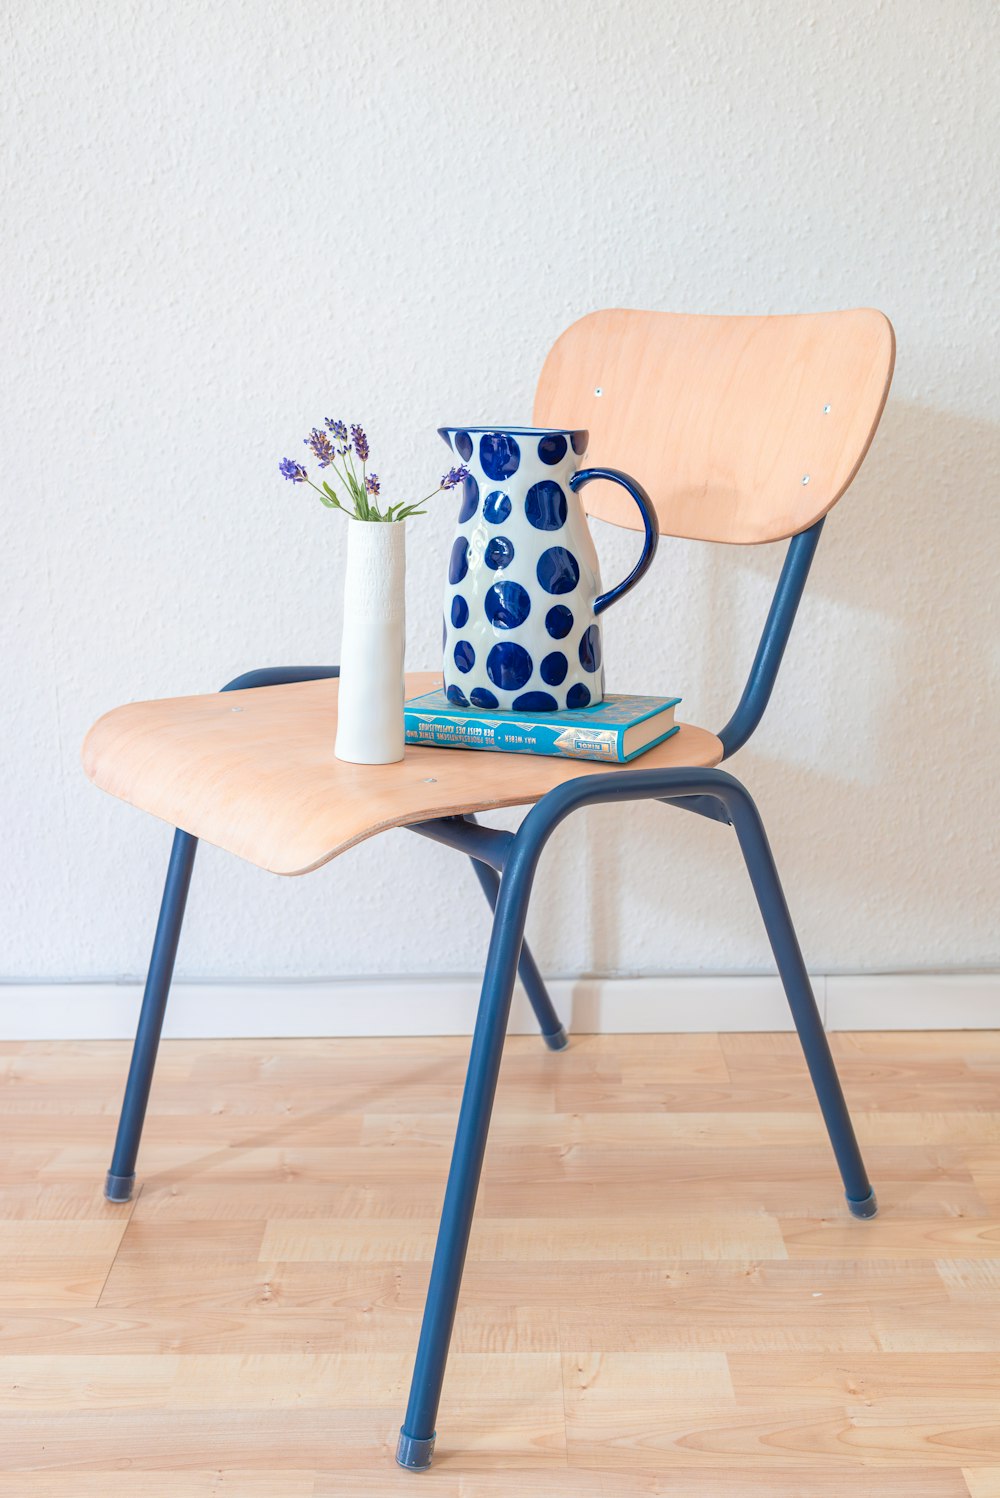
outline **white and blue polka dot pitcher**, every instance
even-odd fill
[[[456,538],[450,554],[444,609],[444,690],[455,706],[539,713],[581,708],[602,701],[604,683],[599,615],[638,582],[651,563],[659,537],[651,501],[638,482],[616,469],[581,467],[590,434],[581,430],[475,427],[445,427],[438,432],[470,470],[463,484]],[[595,548],[577,490],[595,477],[620,483],[637,503],[646,530],[642,553],[633,571],[613,589],[602,593]]]

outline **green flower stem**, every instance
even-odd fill
[[[326,507],[339,509],[356,520],[368,522],[399,523],[412,516],[427,513],[420,508],[444,489],[440,484],[429,494],[419,501],[390,506],[384,515],[376,504],[370,505],[366,489],[358,485],[356,470],[348,455],[351,471],[342,473],[334,462],[329,465],[350,496],[354,506],[353,511],[340,500],[331,486],[327,493],[307,477],[306,482],[315,490]],[[363,473],[366,478],[366,464],[363,468]]]
[[[306,482],[317,492],[326,507],[344,508],[335,496],[333,499],[311,480],[307,478]]]
[[[366,520],[371,519],[370,510],[365,491],[358,486],[356,473],[349,449],[346,454],[347,462],[350,466],[350,472],[347,472],[347,464],[343,473],[334,462],[330,464],[350,496],[353,504],[355,517]]]

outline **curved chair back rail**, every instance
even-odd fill
[[[587,465],[624,468],[635,475],[652,496],[661,533],[692,539],[743,544],[781,540],[808,528],[828,512],[852,482],[868,449],[885,404],[894,365],[895,338],[888,318],[874,309],[777,316],[722,316],[608,309],[588,314],[569,327],[554,344],[541,371],[534,407],[535,425],[586,427],[590,433]],[[608,483],[594,482],[582,495],[590,515],[635,530],[642,524],[628,497]]]

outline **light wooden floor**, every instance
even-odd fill
[[[997,1498],[1000,1493],[1000,1033],[838,1035],[833,1039],[883,1212],[873,1223],[849,1218],[793,1036],[578,1037],[558,1056],[529,1036],[510,1041],[440,1421],[439,1454],[430,1475],[402,1473],[391,1456],[407,1388],[467,1048],[466,1040],[168,1043],[163,1047],[133,1208],[112,1208],[101,1197],[128,1052],[120,1043],[0,1046],[0,1096],[6,1127],[0,1175],[0,1495],[100,1498],[287,1498],[424,1493],[470,1498],[517,1494],[585,1498],[664,1494],[674,1498]]]

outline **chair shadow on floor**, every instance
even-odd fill
[[[301,1145],[301,1134],[314,1130],[329,1129],[331,1115],[362,1115],[377,1101],[384,1103],[386,1090],[367,1087],[351,1091],[338,1083],[335,1097],[331,1094],[331,1107],[283,1117],[281,1122],[206,1154],[191,1157],[167,1170],[143,1172],[142,1186],[147,1193],[161,1189],[180,1179],[189,1181],[262,1149],[286,1147],[291,1150]],[[411,1088],[423,1082],[440,1082],[445,1090],[442,1111],[452,1108],[457,1115],[465,1057],[464,1053],[458,1053],[407,1072],[406,1084]],[[150,1118],[149,1142],[155,1146],[156,1129],[155,1084]],[[428,1037],[426,1042],[429,1048],[434,1045],[434,1037]],[[168,1132],[170,1120],[160,1120]],[[265,1049],[269,1042],[262,1040],[259,1045]],[[289,1134],[295,1137],[295,1143],[289,1143]],[[442,1165],[441,1179],[443,1189],[444,1169]]]

